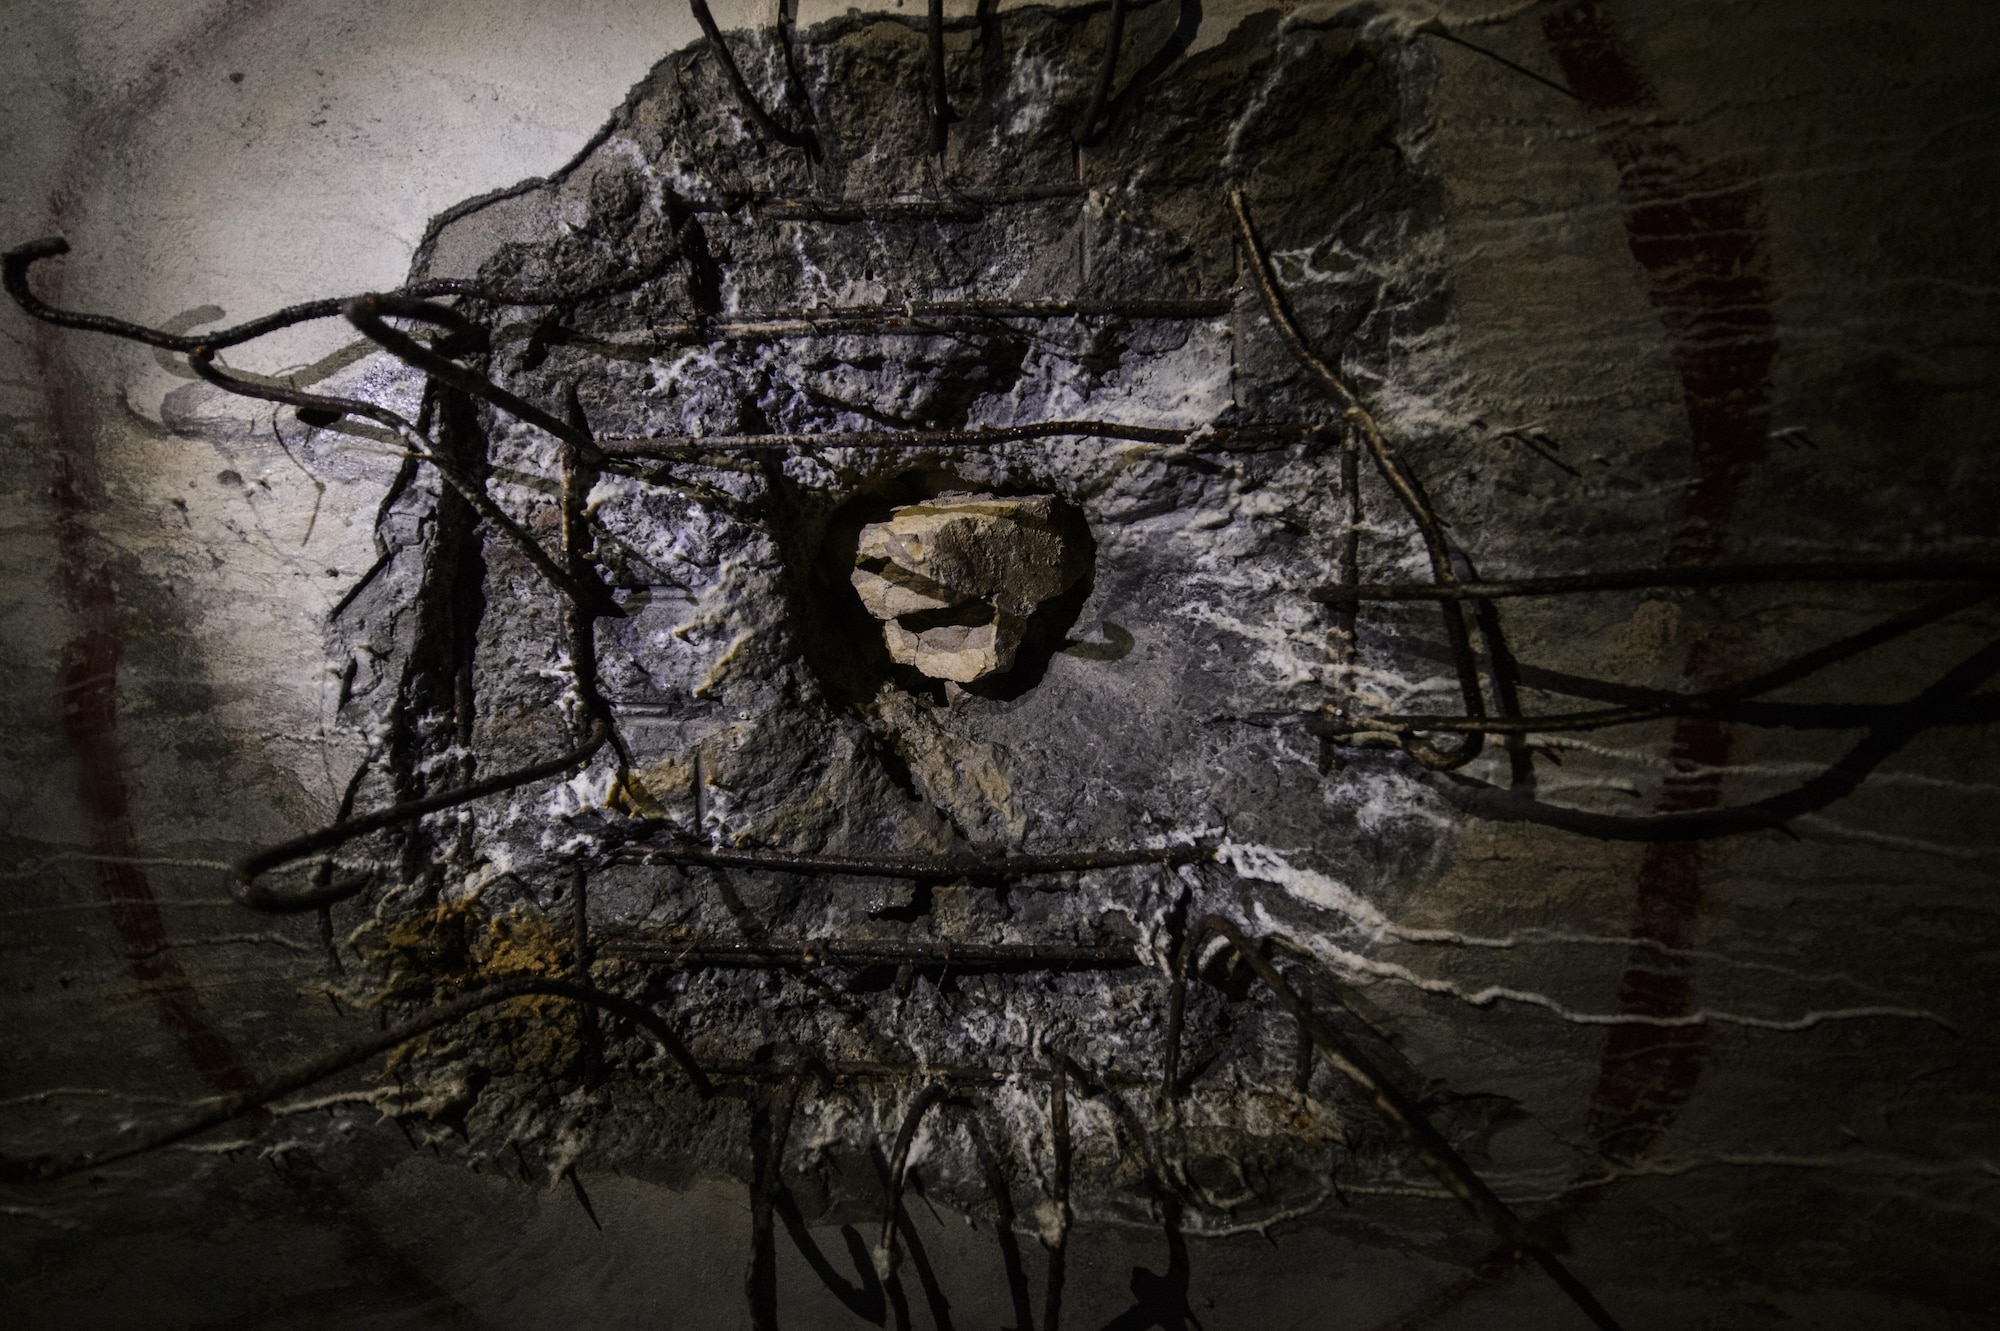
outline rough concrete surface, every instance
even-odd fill
[[[0,1150],[12,1162],[112,1141],[483,985],[582,976],[662,1018],[718,1083],[708,1100],[638,1023],[522,997],[156,1152],[4,1189],[4,1307],[32,1326],[1045,1326],[1053,1287],[1067,1326],[1585,1326],[1559,1288],[1468,1211],[1245,967],[1206,947],[1178,1015],[1167,973],[1191,923],[1213,912],[1253,934],[1348,1040],[1626,1326],[1980,1326],[1994,1313],[1993,750],[1974,658],[2000,622],[1978,596],[1741,709],[1502,741],[1444,772],[1345,717],[1464,710],[1437,605],[1363,603],[1351,634],[1320,584],[1433,578],[1418,523],[1268,309],[1257,273],[1435,505],[1458,577],[1995,554],[1993,15],[1982,7],[1610,4],[1133,6],[1103,116],[1084,126],[1112,18],[1107,6],[945,6],[949,135],[937,152],[922,12],[718,10],[747,82],[809,155],[758,129],[689,16],[632,4],[411,6],[14,6],[6,11],[6,246],[59,233],[73,250],[33,271],[42,299],[185,331],[297,301],[444,278],[476,283],[442,349],[548,415],[543,426],[437,387],[333,317],[221,354],[229,371],[392,407],[493,507],[484,514],[381,422],[228,396],[165,353],[0,312],[6,336],[6,1031]],[[1470,616],[1487,706],[1556,714],[1720,687],[1935,600],[1931,584],[1790,582],[1501,600]],[[580,766],[279,868],[273,891],[341,886],[330,914],[254,915],[230,900],[230,863],[259,845],[549,759],[604,724],[614,737]],[[778,871],[753,855],[963,857],[1129,850],[1184,859],[1009,878]],[[1857,742],[1869,769],[1773,825],[1700,840],[1636,840],[1604,818],[1694,817],[1836,782]],[[1906,702],[1971,658],[1937,725],[1794,705]],[[896,1263],[879,1249],[887,1180],[907,1154]],[[567,605],[525,543],[598,591]],[[1156,1095],[1177,1018],[1180,1092]],[[995,961],[1029,944],[1086,960]]]

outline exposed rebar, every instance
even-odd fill
[[[440,1028],[452,1025],[496,1004],[523,997],[546,995],[595,1006],[642,1026],[681,1067],[704,1099],[712,1093],[712,1084],[672,1028],[652,1010],[616,994],[569,980],[545,977],[524,977],[500,981],[435,1007],[377,1033],[261,1081],[245,1089],[153,1126],[137,1138],[67,1155],[0,1162],[0,1179],[15,1181],[58,1178],[128,1158],[179,1142]]]

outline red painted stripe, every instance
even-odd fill
[[[1692,564],[1710,562],[1721,553],[1743,479],[1769,446],[1770,372],[1779,348],[1762,245],[1761,207],[1755,182],[1691,158],[1600,2],[1581,0],[1543,19],[1544,35],[1568,83],[1592,113],[1617,171],[1629,249],[1647,279],[1649,298],[1663,321],[1681,386],[1691,445],[1690,480],[1669,559]],[[1698,1086],[1708,1056],[1709,1030],[1628,1025],[1609,1031],[1589,1107],[1588,1130],[1600,1149],[1620,1160],[1644,1155],[1668,1131]],[[1646,846],[1635,881],[1632,934],[1675,948],[1694,943],[1703,907],[1701,843],[1659,843]],[[1620,983],[1620,1010],[1635,1016],[1676,1017],[1693,1009],[1693,974],[1689,965],[1635,949]],[[1523,1269],[1521,1253],[1498,1249],[1469,1274],[1397,1319],[1395,1328],[1426,1327],[1486,1285]],[[1671,736],[1671,756],[1714,767],[1726,761],[1730,747],[1727,729],[1711,721],[1691,718],[1677,722]],[[1720,794],[1712,777],[1670,779],[1658,808],[1667,812],[1714,807]],[[1698,634],[1684,665],[1691,679],[1713,679],[1717,644]],[[1596,1189],[1575,1196],[1564,1210],[1573,1213],[1603,1197]]]
[[[103,554],[95,525],[103,497],[92,443],[97,429],[91,390],[62,353],[64,333],[37,323],[30,343],[53,440],[49,491],[57,546],[57,577],[77,627],[62,653],[58,682],[64,735],[78,762],[78,801],[86,817],[113,923],[135,982],[153,997],[158,1014],[193,1069],[218,1092],[233,1093],[252,1084],[231,1046],[212,1024],[193,985],[174,957],[151,884],[139,865],[118,727],[117,676],[122,656],[123,628],[115,573]],[[482,1323],[392,1246],[341,1181],[295,1151],[287,1154],[280,1171],[307,1215],[338,1234],[360,1279],[452,1326],[476,1331]],[[186,38],[166,44],[149,60],[145,78],[93,114],[80,139],[82,146],[57,179],[83,187],[106,145],[128,138],[132,126],[156,108],[176,80],[201,62],[195,58],[246,17],[270,20],[282,6],[231,2],[196,17]],[[49,234],[60,234],[73,190],[64,183],[48,199]],[[44,265],[36,284],[51,299],[60,302],[60,265]]]
[[[50,491],[57,544],[57,577],[78,627],[62,653],[58,683],[64,734],[78,762],[78,799],[89,821],[102,884],[134,980],[153,995],[162,1020],[178,1041],[190,1065],[217,1091],[234,1094],[252,1084],[226,1042],[211,1028],[194,990],[166,944],[167,932],[146,874],[133,861],[139,856],[131,824],[117,728],[116,682],[122,651],[117,590],[112,572],[99,555],[92,519],[100,499],[90,447],[93,424],[88,388],[59,353],[60,331],[38,324],[32,346],[55,444]]]
[[[1544,32],[1566,79],[1598,120],[1604,143],[1618,169],[1628,242],[1671,341],[1689,424],[1691,478],[1671,559],[1692,564],[1711,562],[1721,551],[1743,478],[1764,455],[1769,435],[1770,373],[1778,347],[1762,245],[1761,209],[1755,183],[1691,159],[1600,4],[1587,0],[1544,19]],[[1643,1153],[1665,1132],[1695,1088],[1706,1060],[1706,1028],[1614,1027],[1607,1040],[1589,1116],[1592,1135],[1608,1152],[1623,1159]],[[1632,927],[1634,935],[1675,947],[1691,944],[1702,909],[1703,848],[1698,842],[1648,845],[1638,872]],[[1692,1006],[1690,969],[1649,952],[1634,954],[1620,989],[1623,1011],[1651,1017],[1683,1016]],[[1719,767],[1729,756],[1728,732],[1713,721],[1689,718],[1675,724],[1672,756]],[[1713,807],[1719,795],[1713,778],[1670,780],[1661,803],[1662,812]],[[1690,678],[1708,680],[1716,645],[1697,635],[1685,664]]]

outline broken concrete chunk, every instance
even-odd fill
[[[893,660],[914,667],[932,678],[968,683],[1010,669],[1022,637],[1020,621],[972,626],[949,625],[915,631],[892,619],[884,624],[885,641]]]
[[[1009,497],[949,492],[928,501],[896,510],[887,521],[862,528],[851,580],[866,609],[884,622],[885,642],[893,659],[934,678],[966,683],[1010,670],[1034,609],[1074,585],[1084,571],[1084,555],[1066,537],[1052,496]]]
[[[949,608],[954,602],[948,589],[922,584],[904,569],[895,565],[887,565],[881,574],[858,565],[852,572],[851,581],[866,608],[879,619],[892,620],[899,616]]]

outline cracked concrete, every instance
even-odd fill
[[[1352,664],[1301,589],[1330,576],[1348,513],[1337,450],[1301,441],[1255,453],[1072,439],[930,454],[827,449],[745,466],[702,454],[606,472],[587,496],[595,559],[628,613],[599,623],[597,669],[637,768],[520,790],[402,845],[357,848],[376,895],[336,914],[337,976],[310,918],[245,927],[216,866],[331,815],[368,754],[358,805],[555,752],[581,717],[564,617],[531,570],[368,434],[224,399],[152,354],[10,320],[8,427],[29,463],[9,484],[9,894],[7,1151],[115,1129],[367,1030],[355,1004],[562,968],[570,856],[606,852],[641,818],[717,843],[815,851],[1053,849],[1197,838],[1225,849],[1212,867],[1105,871],[1026,891],[606,865],[590,890],[596,927],[695,936],[1119,941],[1156,960],[1182,911],[1221,909],[1312,951],[1347,982],[1357,1031],[1509,1201],[1570,1236],[1573,1264],[1629,1325],[1972,1326],[1990,1307],[1990,932],[1992,755],[1979,726],[1931,731],[1825,814],[1683,854],[1462,819],[1395,757],[1351,751],[1330,768],[1293,718],[1339,691],[1381,711],[1453,706],[1432,612],[1365,616]],[[601,439],[797,430],[968,429],[1057,417],[1221,430],[1324,410],[1244,283],[1214,172],[1244,180],[1280,279],[1488,575],[1662,562],[1989,548],[1990,259],[1965,221],[1991,211],[1979,15],[1628,5],[1446,11],[1447,29],[1582,94],[1581,104],[1391,8],[1214,15],[1136,115],[1079,153],[1049,112],[1086,96],[1104,14],[1009,11],[997,63],[969,20],[947,42],[962,111],[944,177],[973,190],[1059,179],[1087,189],[964,223],[807,224],[698,212],[707,262],[548,326],[495,310],[493,373],[543,404],[572,384]],[[46,130],[7,149],[46,198],[8,204],[9,241],[64,232],[63,301],[189,325],[419,272],[554,277],[691,251],[683,202],[746,189],[878,198],[924,176],[921,33],[910,18],[801,14],[808,82],[835,150],[821,169],[755,149],[691,32],[611,4],[558,15],[316,17],[12,13],[18,96]],[[340,1092],[73,1184],[7,1190],[7,1303],[37,1325],[204,1324],[743,1324],[755,1102],[695,1109],[639,1041],[613,1034],[606,1081],[580,1075],[584,1028],[554,1007],[418,1050],[395,1085]],[[1290,1023],[1216,969],[1191,1003],[1189,1102],[1169,1127],[1139,1087],[1075,1097],[1071,1324],[1346,1318],[1356,1325],[1558,1325],[1575,1314],[1533,1273],[1516,1273],[1324,1067],[1298,1092]],[[803,1043],[840,1057],[1027,1064],[1055,1043],[1101,1071],[1155,1072],[1163,1011],[1156,975],[690,976],[607,959],[600,977],[660,1005],[712,1059]],[[945,485],[1074,501],[1096,547],[1075,608],[1019,690],[948,691],[854,645],[873,618],[827,599],[841,535]],[[915,1322],[1027,1325],[1040,1306],[1050,1169],[1045,1085],[1016,1079],[938,1109],[918,1138],[903,1291]],[[1810,589],[1509,605],[1513,649],[1540,670],[1698,688],[1908,608],[1903,591]],[[890,1318],[842,1226],[868,1236],[907,1083],[807,1095],[792,1128],[775,1280],[785,1326]],[[1549,745],[1542,795],[1611,812],[1755,798],[1826,767],[1844,736],[1731,726],[1720,738],[1659,724]],[[1228,297],[1226,315],[688,343],[677,320],[864,303],[1063,296]],[[502,505],[553,544],[562,485],[548,438],[482,411],[448,423]],[[417,411],[415,376],[317,330],[240,362]],[[1906,697],[1992,632],[1975,610],[1796,697]],[[1362,569],[1386,581],[1422,568],[1388,489],[1363,474]],[[1646,228],[1663,215],[1751,240],[1726,274]],[[1764,354],[1750,427],[1718,425],[1706,394]],[[1713,305],[1760,310],[1706,363]],[[1164,41],[1175,15],[1135,9],[1132,60]],[[422,228],[451,204],[552,171],[547,182]],[[776,87],[768,35],[738,45],[752,79]],[[607,138],[559,171],[635,84]]]

